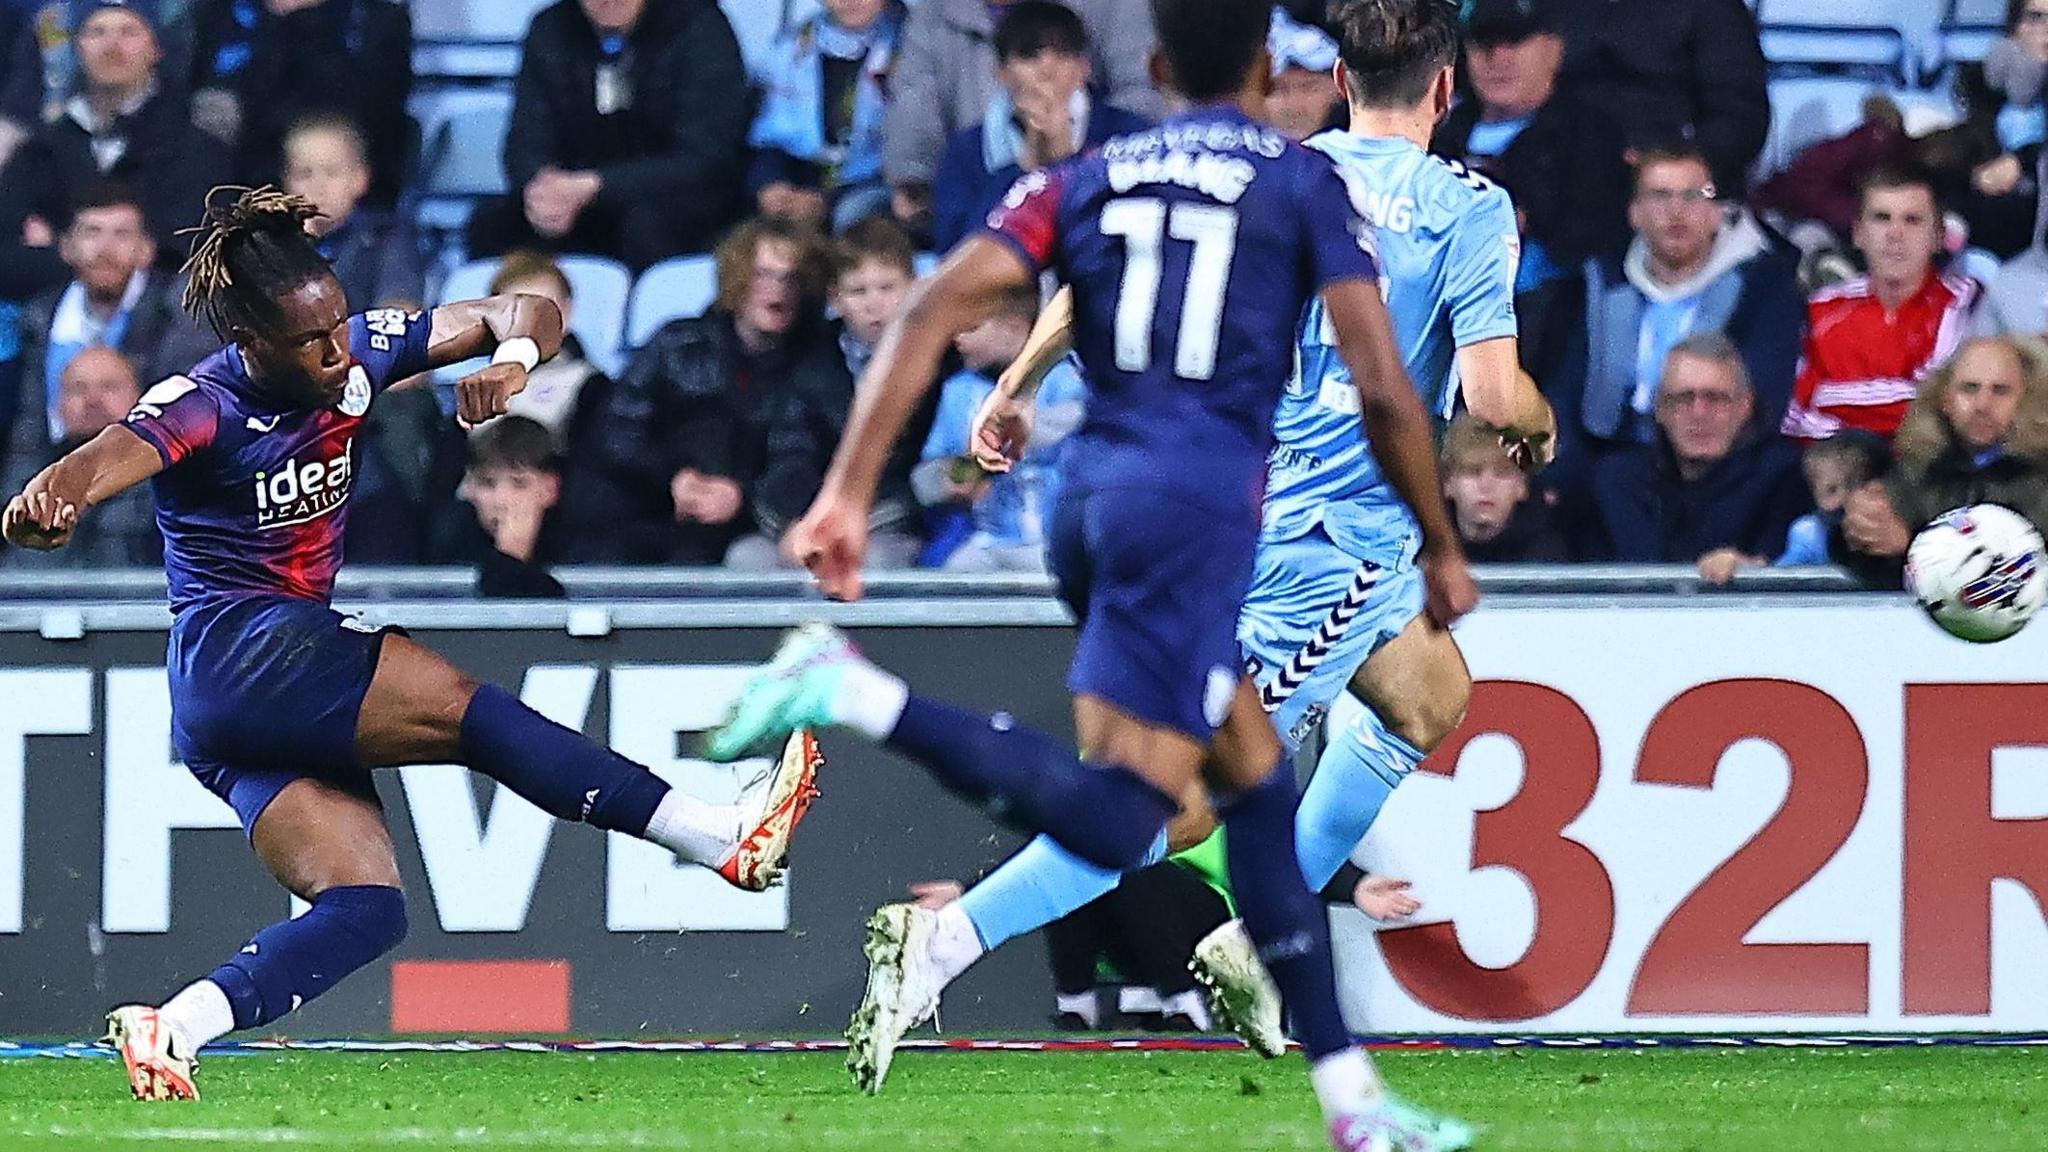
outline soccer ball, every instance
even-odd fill
[[[1988,643],[2002,640],[2020,631],[2048,597],[2048,571],[2044,571],[2043,540],[2036,528],[2018,513],[1999,505],[1979,504],[1945,512],[1915,537],[1908,551],[1905,570],[1907,587],[1933,620],[1952,635],[1971,642]]]

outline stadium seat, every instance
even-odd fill
[[[1919,75],[1919,58],[1908,51],[1906,39],[1897,29],[1871,26],[1799,24],[1766,24],[1761,30],[1761,42],[1773,77],[1821,75],[1857,76],[1897,84],[1916,83]]]
[[[1844,77],[1803,77],[1770,81],[1771,122],[1765,145],[1755,168],[1760,179],[1784,170],[1799,154],[1812,144],[1843,135],[1861,123],[1863,100],[1883,87],[1866,80]]]
[[[658,329],[672,320],[701,316],[717,297],[717,274],[715,258],[707,255],[692,255],[673,258],[654,265],[642,274],[634,288],[626,312],[626,339],[628,348],[637,349],[645,345]]]
[[[485,90],[445,92],[424,107],[420,199],[415,215],[420,227],[433,235],[460,232],[477,200],[506,193],[508,189],[502,165],[502,146],[511,115],[510,93]]]
[[[557,260],[571,284],[573,296],[573,329],[591,362],[612,376],[622,370],[626,356],[622,341],[626,304],[633,280],[625,266],[608,258],[583,255],[564,255]],[[496,258],[469,262],[451,272],[436,295],[440,303],[484,297],[501,263]]]
[[[1964,250],[1957,260],[1955,267],[1978,281],[1980,285],[1988,287],[2003,265],[1995,254],[1982,248],[1971,247]]]
[[[520,46],[532,16],[553,0],[437,0],[413,5],[415,75],[420,77],[464,80],[509,78],[517,72]]]

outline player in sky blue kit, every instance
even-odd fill
[[[1311,305],[1301,325],[1298,371],[1280,402],[1255,574],[1238,625],[1238,640],[1272,722],[1290,751],[1321,726],[1330,707],[1347,689],[1365,705],[1358,718],[1331,727],[1295,823],[1301,865],[1311,888],[1325,885],[1360,842],[1392,790],[1461,720],[1470,690],[1469,674],[1451,636],[1424,618],[1417,519],[1379,464],[1360,426],[1357,389],[1320,304]],[[1434,0],[1349,0],[1334,9],[1343,52],[1337,79],[1353,110],[1350,132],[1326,132],[1308,141],[1362,183],[1377,232],[1393,329],[1409,373],[1433,415],[1447,419],[1460,395],[1471,412],[1496,426],[1527,465],[1544,462],[1552,429],[1548,405],[1519,369],[1513,299],[1517,252],[1515,211],[1504,191],[1423,149],[1448,107],[1458,42],[1455,10]],[[1115,885],[1116,877],[1041,837],[938,913],[899,904],[882,914],[911,921],[910,946],[871,967],[870,993],[892,1026],[873,1042],[885,1047],[931,1014],[941,990],[989,949],[1079,909]],[[1216,989],[1220,1014],[1262,1051],[1276,1055],[1284,1045],[1278,1001],[1238,927],[1227,927],[1202,944],[1197,970]],[[1025,355],[982,414],[976,449],[986,467],[1001,471],[1024,437],[1032,375],[1064,352],[1071,316],[1063,296],[1047,310]],[[1208,832],[1198,818],[1175,830],[1191,840]]]
[[[833,597],[858,597],[869,507],[883,460],[954,335],[980,321],[1001,295],[1052,270],[1074,290],[1074,344],[1094,393],[1087,422],[1072,441],[1048,547],[1061,594],[1082,623],[1069,679],[1083,759],[1005,714],[977,715],[916,695],[825,627],[793,633],[708,744],[713,757],[733,758],[762,738],[817,724],[849,727],[926,766],[940,781],[1014,826],[1043,831],[1095,866],[1117,870],[1143,862],[1197,780],[1207,780],[1229,835],[1229,870],[1250,936],[1290,1003],[1335,1147],[1434,1149],[1433,1121],[1390,1099],[1337,1011],[1324,911],[1302,880],[1293,842],[1294,785],[1252,684],[1241,675],[1233,624],[1250,580],[1275,406],[1293,367],[1293,335],[1307,302],[1320,293],[1358,382],[1361,409],[1394,484],[1426,510],[1421,565],[1433,612],[1445,624],[1470,609],[1477,596],[1438,494],[1429,419],[1402,371],[1378,288],[1379,269],[1354,190],[1328,162],[1252,118],[1267,84],[1267,0],[1152,0],[1160,43],[1156,77],[1193,106],[1153,129],[1108,141],[1099,151],[1022,178],[979,233],[958,246],[890,329],[861,385],[852,420],[816,505],[791,532],[791,546]],[[901,942],[882,927],[870,947]]]
[[[771,884],[812,795],[817,758],[808,734],[795,734],[783,759],[746,784],[733,806],[713,806],[672,788],[652,772],[544,718],[498,687],[478,684],[401,633],[370,628],[329,608],[365,413],[393,381],[492,352],[493,364],[457,383],[458,417],[471,424],[498,415],[563,338],[560,312],[543,297],[509,296],[445,305],[425,315],[388,309],[350,316],[341,288],[303,228],[316,212],[306,200],[273,191],[230,189],[240,196],[210,204],[190,261],[187,301],[230,344],[189,371],[151,386],[128,417],[38,474],[6,507],[0,529],[14,545],[59,548],[88,508],[152,478],[174,617],[167,648],[174,748],[199,781],[234,808],[262,864],[311,909],[259,932],[235,956],[158,1007],[124,1005],[107,1018],[138,1099],[193,1099],[195,1053],[220,1035],[273,1022],[397,945],[408,929],[395,852],[368,770],[408,764],[462,762],[555,816],[653,841],[749,890]]]

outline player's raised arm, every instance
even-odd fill
[[[551,300],[535,295],[513,294],[452,303],[432,310],[427,367],[437,368],[491,353],[492,364],[456,383],[458,420],[469,426],[505,413],[509,399],[523,390],[528,373],[558,352],[564,335],[561,312]]]
[[[1520,365],[1517,340],[1511,336],[1461,346],[1456,355],[1464,403],[1473,416],[1501,432],[1503,441],[1518,464],[1532,471],[1548,463],[1554,454],[1556,435],[1555,416],[1548,401]]]
[[[1415,516],[1423,532],[1422,559],[1429,585],[1429,613],[1437,622],[1446,626],[1476,606],[1478,594],[1444,503],[1437,466],[1433,426],[1400,360],[1390,318],[1375,286],[1366,280],[1348,280],[1332,283],[1323,291],[1323,302],[1360,395],[1362,414],[1370,441],[1391,482]]]
[[[969,435],[969,447],[977,463],[987,472],[1007,472],[1026,452],[1032,431],[1033,401],[1046,376],[1072,350],[1073,294],[1071,287],[1062,287],[1041,312],[1018,358],[1003,373],[975,416]]]
[[[914,287],[904,309],[886,331],[860,381],[846,429],[813,507],[789,534],[784,547],[815,573],[827,594],[839,599],[856,599],[860,593],[859,570],[864,559],[868,516],[881,472],[912,411],[932,385],[944,355],[956,336],[990,316],[1005,292],[1032,284],[1033,274],[1015,250],[988,235],[976,235],[958,245],[933,276]]]
[[[114,424],[36,474],[20,494],[14,495],[0,515],[0,531],[10,543],[38,550],[51,550],[65,545],[85,509],[105,501],[157,474],[166,464],[158,449],[122,424]]]

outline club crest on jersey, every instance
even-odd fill
[[[257,529],[281,528],[309,522],[332,512],[346,501],[352,480],[351,455],[353,438],[343,444],[338,455],[326,460],[290,461],[275,472],[258,471],[254,479]]]
[[[361,417],[367,412],[372,396],[372,388],[365,369],[359,364],[350,368],[343,396],[337,407],[342,414],[351,417]]]

